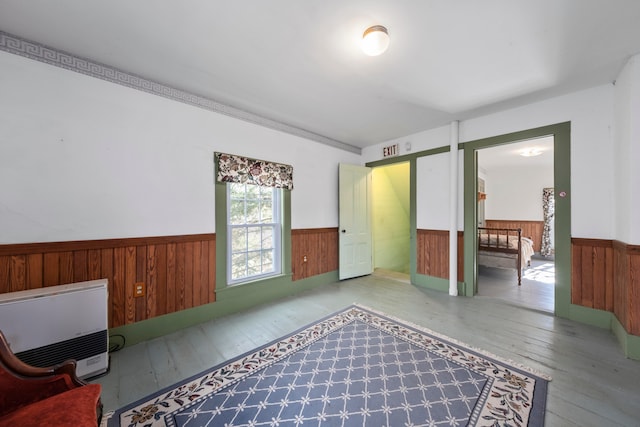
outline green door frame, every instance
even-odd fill
[[[408,162],[409,163],[410,207],[410,219],[410,283],[415,284],[423,285],[417,273],[417,206],[416,202],[417,192],[417,159],[421,157],[448,152],[450,149],[449,145],[399,156],[366,163],[365,166],[373,168]],[[440,290],[444,290],[444,280],[436,279],[437,284],[442,286],[434,288]]]
[[[555,245],[555,269],[556,273],[555,296],[555,316],[570,318],[571,294],[571,220],[570,153],[571,125],[569,121],[557,124],[486,138],[460,144],[459,148],[464,149],[464,273],[465,282],[463,295],[472,297],[477,289],[477,264],[476,260],[477,238],[477,178],[478,174],[477,161],[477,150],[545,136],[554,136],[554,159],[555,221],[554,227]]]

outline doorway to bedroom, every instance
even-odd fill
[[[510,304],[553,313],[554,309],[555,264],[554,217],[554,139],[553,135],[476,150],[478,158],[477,194],[477,229],[478,233],[477,272],[477,296],[500,299]]]

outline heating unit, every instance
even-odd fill
[[[96,280],[29,290],[0,294],[0,327],[15,354],[23,361],[31,365],[41,367],[54,365],[68,359],[75,359],[77,363],[76,373],[81,378],[88,378],[106,372],[108,368],[108,339],[107,314],[108,280]]]

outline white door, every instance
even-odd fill
[[[339,280],[371,274],[373,270],[373,261],[371,220],[370,211],[371,169],[366,167],[344,164],[339,164]]]

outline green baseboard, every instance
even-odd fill
[[[622,348],[624,354],[627,358],[635,360],[640,360],[640,336],[632,335],[627,332],[616,316],[612,314],[611,329],[618,340],[619,343]]]
[[[296,281],[286,280],[281,280],[268,286],[263,286],[258,282],[232,288],[228,288],[218,294],[216,302],[138,322],[110,329],[109,335],[121,335],[125,338],[127,346],[158,337],[201,323],[220,317],[242,311],[255,306],[282,298],[320,286],[335,283],[338,279],[338,271],[327,273]]]
[[[568,314],[567,318],[571,320],[605,329],[611,329],[611,321],[612,313],[605,311],[571,304],[568,310]]]
[[[420,274],[416,274],[412,279],[414,285],[429,289],[449,293],[449,280],[437,277]],[[464,295],[464,282],[458,282],[458,295]]]
[[[635,360],[640,360],[640,336],[629,334],[613,313],[606,311],[584,307],[573,304],[569,306],[569,319],[609,330],[614,334],[618,341],[625,357]]]

